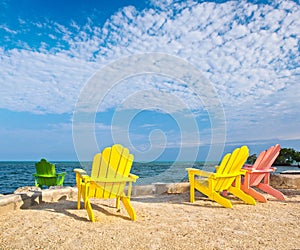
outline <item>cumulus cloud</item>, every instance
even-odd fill
[[[299,39],[300,35],[300,5],[292,1],[275,1],[270,4],[256,4],[245,1],[230,1],[222,3],[185,1],[178,3],[169,0],[163,1],[153,0],[149,8],[139,11],[132,6],[125,7],[114,14],[101,27],[90,20],[83,26],[73,22],[68,26],[51,21],[32,24],[40,31],[46,30],[48,39],[33,49],[27,41],[21,41],[24,47],[12,48],[3,46],[0,50],[1,83],[0,88],[0,107],[12,110],[40,113],[72,113],[81,90],[92,75],[106,65],[122,57],[141,53],[160,52],[177,56],[194,65],[207,78],[218,94],[224,106],[229,125],[235,127],[234,122],[239,120],[243,113],[253,117],[253,126],[260,120],[256,117],[261,115],[265,121],[281,113],[292,116],[299,115],[299,111],[294,108],[300,105],[300,94],[297,85],[300,79]],[[176,95],[196,112],[196,100],[193,92],[181,82],[177,82],[173,79],[141,77],[126,80],[117,88],[107,95],[106,101],[101,105],[105,109],[116,108],[124,98],[137,92],[152,88],[161,93],[161,97],[149,94],[135,102],[129,101],[124,104],[124,108],[140,108],[147,106],[151,101],[172,108],[171,95]],[[13,33],[18,32],[3,24],[0,28],[6,32],[6,39]],[[174,112],[178,111],[182,105],[173,105]]]

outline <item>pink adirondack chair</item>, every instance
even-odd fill
[[[271,195],[280,200],[285,200],[284,195],[279,191],[269,185],[270,173],[276,170],[272,165],[278,156],[280,151],[280,146],[281,145],[277,144],[271,147],[267,150],[261,152],[253,165],[245,165],[243,169],[247,170],[244,180],[241,184],[241,189],[246,193],[250,195],[257,200],[261,202],[267,202],[266,197],[261,193],[252,188],[253,187],[257,188]]]

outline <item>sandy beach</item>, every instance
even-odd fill
[[[114,200],[94,200],[93,205],[96,218],[95,224],[89,221],[85,210],[76,210],[76,199],[62,200],[58,202],[42,204],[25,209],[14,210],[0,216],[0,249],[148,249],[300,249],[300,190],[282,190],[287,198],[284,202],[276,200],[268,195],[268,203],[259,203],[255,206],[247,205],[230,195],[229,197],[233,203],[233,209],[226,209],[211,201],[198,193],[194,204],[189,203],[189,193],[138,197],[132,198],[132,203],[137,213],[137,221],[129,220],[124,207],[118,213],[114,207]]]

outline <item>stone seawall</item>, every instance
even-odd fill
[[[5,213],[11,210],[22,209],[26,209],[39,204],[44,203],[56,202],[62,200],[73,199],[77,197],[77,187],[51,187],[48,189],[42,190],[35,187],[23,187],[16,190],[14,194],[0,196],[0,215]],[[182,183],[156,183],[151,185],[139,186],[133,186],[132,191],[132,197],[135,197],[149,195],[172,194],[177,194],[184,193],[189,191],[189,182],[184,182]],[[282,189],[300,189],[300,175],[287,175],[279,174],[277,175],[271,175],[270,182],[271,186],[275,188]]]
[[[300,191],[300,174],[275,174],[270,176],[270,185],[275,188],[284,189],[299,189]]]

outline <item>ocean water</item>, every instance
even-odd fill
[[[202,162],[191,163],[187,162],[176,163],[170,162],[158,162],[144,163],[134,162],[131,171],[131,173],[139,176],[138,182],[133,185],[143,185],[153,183],[171,183],[185,181],[187,180],[187,176],[185,168],[192,167],[209,171],[213,171],[215,163],[204,166]],[[34,186],[34,182],[33,173],[35,173],[35,162],[0,162],[0,194],[9,194],[14,192],[17,188],[27,186]],[[61,172],[65,172],[67,173],[65,177],[64,186],[75,186],[75,174],[73,171],[74,168],[84,168],[89,174],[91,167],[91,162],[80,163],[78,162],[51,162],[55,164],[57,173]],[[295,170],[300,168],[294,167],[277,167],[276,173],[279,173],[285,170]]]

